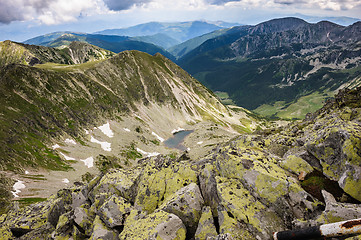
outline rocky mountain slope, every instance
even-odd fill
[[[69,46],[59,49],[45,47],[18,43],[13,42],[9,41],[0,42],[0,66],[2,67],[11,64],[19,64],[28,65],[32,66],[36,64],[40,64],[49,62],[63,64],[78,64],[92,61],[96,61],[108,58],[115,55],[115,53],[100,48],[86,43],[74,42],[70,43]]]
[[[346,84],[359,84],[360,76],[360,22],[345,27],[329,22],[320,22],[316,24],[311,24],[296,18],[273,19],[254,26],[246,26],[236,27],[221,36],[208,40],[198,47],[184,56],[179,61],[180,65],[213,91],[226,92],[236,104],[251,109],[255,109],[261,106],[257,111],[268,116],[285,117],[282,112],[292,112],[291,107],[301,109],[300,113],[286,116],[288,118],[301,117],[311,110],[315,110],[322,106],[322,102],[329,97],[334,95],[334,91]],[[305,97],[313,99],[315,103],[303,101]],[[312,109],[302,109],[302,106],[313,105]]]
[[[242,110],[235,112],[223,106],[213,94],[179,67],[160,54],[153,56],[137,51],[127,51],[116,55],[110,52],[87,44],[76,42],[70,43],[69,48],[57,49],[4,42],[1,54],[0,83],[0,122],[1,126],[0,133],[0,169],[4,175],[17,181],[12,183],[2,179],[1,186],[6,187],[20,181],[26,187],[20,196],[44,198],[58,189],[53,186],[65,187],[68,183],[82,179],[81,175],[111,166],[120,166],[129,167],[136,163],[136,159],[149,155],[166,154],[177,156],[177,150],[169,148],[163,144],[164,140],[171,137],[174,130],[184,129],[194,131],[191,142],[187,146],[192,157],[199,156],[210,150],[222,139],[226,140],[238,133],[254,130],[259,122]],[[19,196],[14,186],[13,196]],[[206,129],[212,129],[211,135]],[[32,66],[33,63],[43,63]]]
[[[308,115],[304,121],[293,123],[283,128],[260,131],[249,135],[243,134],[219,146],[208,155],[198,160],[189,158],[186,154],[176,159],[160,156],[141,159],[136,167],[128,169],[114,168],[94,178],[88,183],[79,183],[73,187],[61,190],[45,202],[30,206],[22,210],[16,209],[1,217],[0,230],[4,239],[31,239],[35,238],[48,239],[217,239],[271,239],[273,232],[288,229],[293,229],[361,217],[360,173],[361,163],[361,88],[343,91],[316,113]],[[347,238],[356,240],[358,236]]]

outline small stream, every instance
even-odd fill
[[[173,137],[169,138],[165,141],[164,142],[165,146],[169,148],[174,148],[182,151],[186,151],[188,149],[182,144],[185,138],[195,130],[183,130],[185,131],[180,131],[173,134]]]

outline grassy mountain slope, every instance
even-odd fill
[[[48,48],[48,47],[32,45],[17,43],[9,41],[5,41],[0,43],[0,66],[5,66],[9,64],[16,64],[31,65],[40,64],[48,62],[56,63],[61,64],[75,64],[84,63],[90,61],[95,61],[107,58],[115,55],[114,53],[86,43],[74,42],[70,43],[68,46],[64,46],[62,49]]]
[[[130,37],[124,36],[105,35],[97,34],[76,33],[72,32],[58,32],[56,33],[50,34],[30,39],[24,42],[28,44],[33,44],[51,47],[55,47],[62,48],[69,45],[71,42],[76,41],[83,42],[97,46],[116,53],[127,50],[136,50],[149,53],[149,54],[153,55],[158,52],[167,57],[173,59],[172,55],[162,48],[146,41],[143,41],[139,39],[134,39]]]
[[[272,116],[282,116],[277,114],[291,105],[304,96],[318,93],[322,96],[316,104],[319,108],[325,99],[332,95],[334,91],[345,84],[356,81],[360,76],[359,68],[360,64],[360,22],[347,27],[343,27],[329,22],[322,22],[315,24],[310,24],[302,20],[293,18],[272,20],[255,26],[247,26],[233,30],[233,34],[228,33],[205,42],[200,46],[181,58],[178,63],[209,88],[215,91],[227,92],[232,100],[238,105],[254,110],[264,104],[273,105]],[[304,116],[306,109],[299,114],[287,118],[300,117]]]
[[[172,114],[162,116],[164,121],[172,122],[173,116],[178,116],[179,122],[210,120],[227,125],[230,118],[228,110],[202,85],[169,60],[159,54],[154,56],[136,51],[121,53],[108,59],[76,65],[64,65],[53,63],[40,64],[35,67],[15,63],[1,67],[1,113],[0,118],[2,126],[1,133],[1,169],[16,170],[25,166],[44,167],[54,169],[66,167],[57,154],[49,147],[52,140],[60,136],[67,135],[80,140],[82,136],[82,128],[93,125],[100,119],[111,119],[116,120],[132,112],[142,112],[146,114],[153,111],[151,107],[165,108]]]

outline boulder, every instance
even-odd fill
[[[89,239],[92,240],[114,240],[118,239],[117,233],[113,231],[106,226],[102,221],[99,216],[96,216],[94,222],[93,227],[92,234]]]
[[[105,224],[110,228],[112,228],[124,225],[125,220],[126,218],[129,214],[131,212],[132,208],[131,204],[127,202],[124,198],[116,196],[112,196],[101,206],[98,212],[98,214]]]
[[[176,215],[180,218],[187,228],[190,234],[194,234],[197,228],[199,219],[200,219],[204,202],[201,193],[197,184],[193,183],[187,186],[182,188],[167,199],[164,202],[159,208],[165,212],[172,213]]]
[[[216,228],[214,224],[213,216],[211,210],[212,209],[208,206],[204,206],[202,210],[202,214],[195,234],[195,240],[211,239],[212,238],[217,236],[218,234]]]
[[[180,218],[173,214],[168,213],[161,210],[158,210],[142,218],[134,217],[132,213],[127,219],[125,227],[121,234],[119,236],[119,240],[132,239],[141,239],[156,240],[160,239],[167,240],[171,240],[175,239],[180,240],[184,240],[186,237],[186,228],[182,222]],[[133,211],[134,214],[137,211]]]

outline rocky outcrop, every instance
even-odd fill
[[[48,200],[21,210],[13,210],[1,217],[0,229],[3,239],[28,239],[32,238],[75,239],[270,239],[273,232],[361,217],[360,188],[358,171],[361,167],[360,140],[361,106],[360,89],[346,93],[352,97],[341,95],[313,116],[309,116],[305,121],[294,123],[282,129],[261,131],[257,134],[240,136],[227,143],[221,145],[207,156],[197,162],[181,157],[177,159],[161,156],[143,159],[138,162],[138,166],[130,169],[115,169],[96,177],[88,184],[62,190]]]

